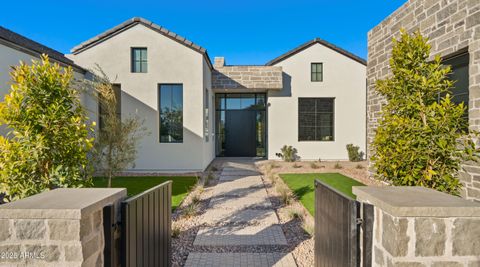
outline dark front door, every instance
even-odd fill
[[[235,157],[252,157],[256,156],[255,124],[256,120],[256,112],[249,110],[228,110],[226,113],[225,131],[226,139],[225,137],[226,145],[226,156]]]

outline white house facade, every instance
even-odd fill
[[[239,66],[225,65],[225,58],[217,57],[212,63],[205,49],[184,38],[142,18],[133,18],[73,48],[68,57],[74,65],[93,72],[97,65],[108,75],[121,98],[119,108],[122,118],[137,116],[143,120],[149,134],[141,140],[135,165],[130,171],[145,172],[187,172],[204,170],[215,157],[256,157],[272,159],[279,159],[276,154],[284,144],[297,148],[299,158],[306,160],[348,160],[345,145],[352,143],[365,152],[366,120],[366,61],[323,40],[314,39],[261,66]],[[98,105],[88,104],[92,119],[97,120],[99,116]]]

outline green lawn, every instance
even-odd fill
[[[186,196],[191,188],[195,185],[197,177],[183,176],[174,177],[160,176],[132,176],[130,177],[117,177],[112,180],[112,187],[117,188],[127,188],[127,192],[128,196],[133,196],[138,194],[150,188],[169,180],[173,180],[172,187],[172,208],[175,209],[181,202]],[[107,187],[107,179],[101,177],[97,177],[93,179],[94,187]]]
[[[309,173],[307,174],[281,174],[279,175],[288,186],[295,194],[311,215],[314,215],[315,196],[314,187],[314,180],[317,179],[321,181],[326,183],[332,187],[352,198],[357,198],[352,192],[352,186],[363,186],[364,184],[338,173]]]

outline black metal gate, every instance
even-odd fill
[[[333,188],[315,179],[315,267],[321,267],[325,266],[334,267],[359,267],[361,262],[360,251],[360,228],[362,223],[361,214],[361,204],[357,201],[347,196]],[[363,264],[365,267],[371,260],[371,251],[369,247],[371,240],[371,225],[364,225],[363,234],[363,243],[365,248],[363,252],[364,257]],[[373,209],[371,205],[363,204],[364,208],[363,218],[369,218],[373,215]]]
[[[171,206],[172,182],[168,181],[122,202],[121,207],[122,224],[121,253],[122,266],[126,267],[141,266],[171,266]]]

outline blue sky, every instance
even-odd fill
[[[364,58],[367,58],[367,32],[407,0],[320,0],[314,1],[298,0],[294,1],[274,0],[199,0],[193,1],[169,0],[144,1],[108,0],[59,1],[47,0],[2,1],[2,9],[10,12],[1,12],[0,25],[62,52],[67,53],[74,46],[134,16],[144,17],[206,48],[211,58],[224,55],[228,64],[262,64],[317,36]],[[20,9],[23,12],[12,12]]]

